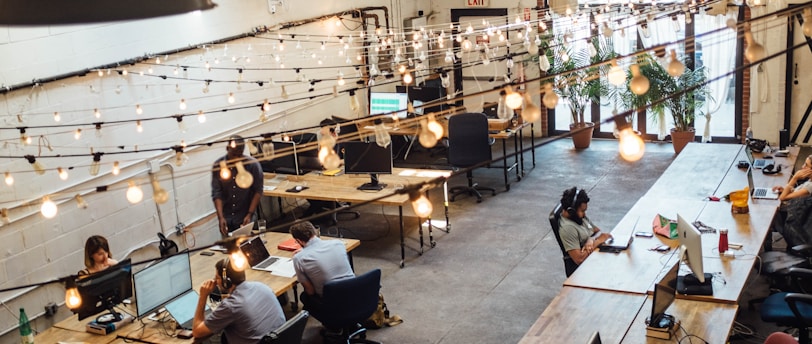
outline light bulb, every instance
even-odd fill
[[[56,216],[58,210],[57,206],[48,196],[44,196],[42,202],[41,209],[41,213],[45,218],[50,219]]]
[[[141,115],[143,114],[143,110],[140,105],[136,105],[136,110],[135,110],[137,115]]]
[[[611,66],[607,74],[608,81],[615,86],[619,86],[624,84],[626,80],[626,74],[618,64],[616,60],[611,60]]]
[[[228,104],[234,104],[235,102],[235,97],[233,92],[230,92],[228,95],[227,100]]]
[[[77,128],[74,132],[74,138],[77,140],[81,139],[82,132],[80,128]]]
[[[433,113],[428,115],[427,129],[433,133],[435,137],[439,140],[440,138],[444,137],[444,129],[442,125],[437,121]]]
[[[272,144],[270,140],[264,140],[266,141],[262,141],[261,148],[262,146],[262,152],[263,158],[267,161],[273,160],[275,153],[274,145]]]
[[[416,215],[421,218],[426,218],[430,216],[432,212],[433,208],[431,203],[425,195],[417,191],[412,191],[414,192],[410,192],[410,200],[412,204],[413,209]]]
[[[471,50],[472,48],[472,44],[468,38],[465,38],[462,43],[462,50],[467,52]]]
[[[630,126],[619,130],[619,153],[624,160],[632,162],[639,160],[644,155],[645,149],[645,145],[641,137],[634,132]]]
[[[140,120],[139,119],[136,123],[136,131],[139,133],[143,132],[143,127]]]
[[[679,22],[678,18],[675,14],[671,19],[672,19],[672,25],[674,32],[680,32],[681,30],[681,26]]]
[[[539,52],[539,48],[536,44],[535,41],[528,46],[527,50],[530,55],[537,55]]]
[[[230,253],[229,261],[233,270],[236,271],[244,271],[247,267],[248,263],[247,258],[240,248],[239,248]]]
[[[382,119],[375,119],[374,122],[375,141],[377,145],[384,148],[391,144],[391,136],[385,128]]]
[[[82,209],[86,209],[88,208],[88,204],[80,194],[76,194],[74,197],[75,200],[77,204],[77,208]]]
[[[163,204],[167,202],[169,198],[168,192],[160,186],[159,181],[158,183],[157,177],[153,176],[151,182],[153,190],[153,200],[158,204]]]
[[[115,175],[119,175],[120,173],[120,168],[118,160],[117,162],[116,160],[113,164],[111,171],[112,174]]]
[[[82,305],[82,300],[75,283],[72,279],[68,279],[68,282],[66,286],[65,301],[66,306],[70,309],[77,309]]]
[[[649,38],[651,37],[651,33],[648,24],[644,22],[640,24],[640,29],[641,35],[645,38]]]
[[[683,63],[677,59],[676,50],[671,49],[671,58],[667,68],[667,73],[673,77],[678,77],[684,73],[685,67]]]
[[[398,70],[398,71],[400,74],[404,74],[407,70],[407,69],[406,65],[399,65]]]
[[[418,136],[419,143],[425,148],[429,148],[434,147],[439,139],[428,127],[428,121],[425,119],[420,119],[420,132]]]
[[[271,108],[268,99],[265,99],[262,106],[262,111],[265,112],[270,111]]]
[[[54,112],[54,121],[56,122],[60,122],[61,120],[61,116],[58,112]]]
[[[613,30],[609,27],[608,22],[605,22],[602,30],[602,34],[607,38],[611,38],[613,34]]]
[[[594,57],[597,55],[597,51],[594,44],[590,43],[587,46],[588,54],[590,58]]]
[[[750,63],[761,60],[765,57],[765,48],[754,40],[751,31],[745,31],[745,39],[747,46],[745,50],[745,56]]]
[[[185,101],[185,99],[181,99],[179,105],[179,109],[181,110],[185,110],[187,109],[187,105]]]
[[[207,118],[202,110],[201,110],[199,111],[198,112],[197,119],[199,123],[205,123]]]
[[[283,84],[283,86],[281,86],[281,93],[280,97],[283,99],[288,99],[289,96],[287,92],[286,93],[286,88]]]
[[[506,61],[506,68],[510,69],[514,67],[514,62],[512,58],[508,58]]]
[[[522,118],[524,122],[535,122],[541,118],[541,109],[537,105],[533,103],[531,98],[529,94],[525,94],[524,98],[525,102],[525,106],[521,114]]]
[[[2,218],[2,223],[6,225],[10,223],[11,222],[10,218],[8,214],[8,210],[7,208],[4,208],[0,209],[0,218]]]
[[[67,180],[68,178],[68,174],[66,170],[61,167],[58,167],[57,172],[58,170],[58,175],[61,180]]]
[[[231,172],[226,163],[226,161],[220,161],[219,165],[220,167],[220,178],[223,180],[227,180],[231,178]]]
[[[804,35],[808,37],[812,37],[812,8],[805,8],[803,11],[803,15],[804,23],[802,26],[802,31]]]
[[[357,116],[355,117],[361,117],[361,107],[356,95],[355,91],[351,91],[349,95],[350,101],[350,108],[352,112]]]
[[[542,71],[547,72],[551,67],[549,60],[546,54],[540,54],[539,63],[539,69]]]
[[[128,201],[132,204],[140,202],[143,198],[143,193],[140,187],[136,185],[134,181],[128,181],[128,188],[126,193],[126,197]]]
[[[249,189],[253,183],[254,179],[251,173],[248,172],[241,161],[237,161],[236,164],[237,174],[235,179],[237,186],[243,189]]]
[[[440,74],[441,81],[441,85],[442,87],[447,89],[450,85],[450,77],[447,72],[446,74],[445,72]]]
[[[99,153],[94,153],[93,156],[93,160],[89,168],[89,171],[90,175],[94,176],[98,175],[98,174],[100,170],[100,164],[101,154]]]
[[[523,102],[522,95],[518,93],[513,91],[509,86],[505,88],[506,93],[505,100],[505,105],[512,109],[517,109],[521,107]]]
[[[549,109],[555,109],[557,105],[559,99],[558,95],[554,92],[552,88],[552,84],[546,83],[544,89],[544,95],[542,98],[542,104]]]
[[[648,91],[649,87],[649,80],[644,76],[640,72],[639,66],[636,64],[630,66],[630,69],[632,74],[632,78],[630,82],[630,87],[631,91],[637,95],[643,95]]]
[[[341,162],[340,158],[333,149],[330,149],[327,155],[322,163],[322,166],[326,169],[335,169],[339,167]]]
[[[342,86],[344,86],[346,82],[345,81],[343,77],[344,76],[339,76],[337,80],[337,85]]]
[[[14,183],[14,179],[10,172],[6,170],[5,175],[5,182],[7,185],[8,186],[12,186]]]
[[[38,161],[36,159],[33,155],[26,155],[25,157],[31,165],[32,167],[38,175],[42,175],[45,173],[45,169],[43,165]]]
[[[101,116],[101,114],[99,110],[98,109],[94,109],[94,114],[95,118],[99,119]]]
[[[408,72],[404,74],[403,75],[403,83],[407,85],[411,84],[413,80],[412,74]]]

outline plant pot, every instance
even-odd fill
[[[671,129],[671,137],[674,150],[676,154],[679,154],[689,142],[695,141],[695,131],[692,127],[687,131],[676,131],[675,129]]]
[[[570,124],[570,131],[578,130],[582,128],[587,128],[574,133],[571,137],[573,141],[574,147],[577,149],[584,149],[589,147],[591,143],[593,133],[595,124],[591,122],[586,122],[583,124]]]

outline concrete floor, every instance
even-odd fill
[[[558,293],[565,278],[559,249],[552,234],[547,217],[550,210],[557,204],[564,189],[574,186],[587,189],[591,199],[588,215],[599,226],[609,231],[657,179],[675,157],[671,144],[647,143],[645,156],[635,164],[622,161],[617,154],[617,141],[596,139],[588,150],[574,150],[569,139],[556,141],[536,149],[537,167],[530,169],[530,153],[525,154],[527,174],[520,182],[514,182],[509,193],[504,190],[501,169],[479,169],[474,172],[476,182],[497,188],[497,196],[486,196],[481,204],[469,197],[462,197],[450,205],[451,233],[434,230],[437,245],[418,256],[417,220],[407,208],[406,267],[398,267],[400,256],[396,209],[377,206],[360,207],[363,216],[359,220],[341,221],[342,235],[362,239],[362,245],[353,252],[356,273],[362,273],[378,267],[383,271],[382,291],[391,312],[405,319],[400,326],[369,331],[368,338],[386,343],[516,343]],[[302,343],[321,343],[320,322],[310,318]],[[441,194],[434,191],[434,218],[442,218]],[[452,178],[451,186],[466,183],[464,176]],[[411,163],[421,164],[420,152],[410,155]],[[423,153],[425,164],[443,163],[434,161]]]

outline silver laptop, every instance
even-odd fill
[[[766,159],[754,159],[754,157],[752,151],[749,147],[750,146],[745,146],[745,151],[749,161],[752,167],[756,169],[761,169],[770,164],[771,162],[770,160]]]
[[[250,236],[254,227],[254,222],[251,222],[247,224],[240,227],[232,232],[229,233],[229,236],[233,237],[244,236]]]
[[[173,317],[180,328],[192,331],[194,316],[199,298],[199,294],[194,290],[190,290],[166,304],[165,307],[166,311]],[[205,315],[208,315],[211,311],[207,304],[205,310]]]
[[[626,234],[621,235],[616,237],[614,236],[602,244],[599,248],[602,251],[618,252],[627,249],[633,240],[633,235],[636,229],[636,226],[640,219],[639,215],[636,221],[632,230]]]
[[[771,199],[773,200],[778,199],[779,195],[773,192],[770,188],[760,187],[755,187],[752,174],[752,168],[748,168],[747,173],[748,182],[751,195],[752,199]]]
[[[263,271],[272,271],[281,267],[279,266],[291,260],[290,258],[271,256],[270,255],[265,245],[260,237],[255,237],[240,244],[240,249],[247,258],[248,262],[252,269]]]

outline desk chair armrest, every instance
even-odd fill
[[[790,276],[791,276],[803,279],[807,279],[812,280],[812,269],[803,268],[797,267],[791,267],[790,269],[789,267],[789,272]]]
[[[800,244],[802,245],[798,245],[791,247],[790,252],[794,255],[802,257],[812,257],[812,245],[808,244]]]
[[[809,326],[810,322],[806,320],[812,318],[812,314],[801,314],[799,308],[798,303],[803,303],[812,306],[812,295],[797,293],[789,293],[784,298],[799,323],[803,323],[805,326]]]

